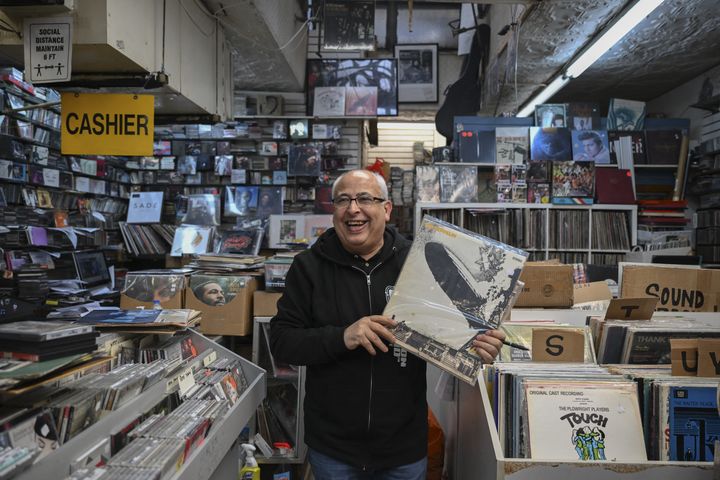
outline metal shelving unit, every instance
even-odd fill
[[[180,470],[170,478],[174,480],[191,480],[216,478],[214,473],[223,462],[237,469],[238,453],[234,446],[238,436],[264,398],[266,390],[265,371],[227,349],[211,341],[200,334],[191,330],[194,344],[202,353],[188,363],[185,367],[200,366],[209,349],[213,349],[218,357],[241,360],[243,372],[248,382],[248,387],[224,418],[215,422],[204,441],[183,464]],[[19,480],[41,480],[63,478],[70,474],[71,465],[100,442],[127,425],[129,421],[146,412],[159,403],[166,394],[177,388],[175,378],[186,368],[183,368],[152,386],[120,408],[107,414],[100,420],[30,468],[15,478]]]

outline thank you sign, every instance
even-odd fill
[[[76,93],[68,92],[61,94],[61,111],[62,115],[61,138],[61,152],[65,155],[80,155],[85,154],[108,155],[153,156],[154,106],[154,99],[153,95]]]
[[[30,18],[24,19],[24,31],[25,71],[26,79],[35,84],[70,81],[71,77],[72,43],[73,20],[69,15],[60,17]]]

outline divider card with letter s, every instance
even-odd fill
[[[465,230],[425,215],[383,315],[392,316],[400,323],[394,331],[398,345],[473,385],[482,363],[471,344],[478,331],[497,328],[505,311],[511,307],[521,269],[528,256],[526,252]]]

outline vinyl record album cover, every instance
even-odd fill
[[[211,226],[220,225],[220,202],[218,196],[210,194],[193,194],[188,196],[188,204],[186,213],[182,219],[181,223],[195,225],[206,225]]]
[[[540,127],[548,128],[552,127],[557,128],[563,128],[567,127],[567,109],[565,104],[540,104],[535,107],[535,126]]]
[[[288,160],[288,175],[303,176],[312,176],[316,177],[320,175],[321,161],[320,149],[313,145],[290,145]]]
[[[646,111],[646,102],[614,98],[611,98],[608,112],[607,125],[607,130],[634,130],[636,131],[643,130]]]
[[[313,109],[314,115],[320,117],[341,116],[345,116],[345,106],[346,96],[345,87],[319,87],[315,88],[314,97],[314,105]]]
[[[368,87],[355,86],[351,87],[346,87],[345,115],[350,116],[375,116],[377,113],[378,97],[378,91],[377,87]]]
[[[127,223],[156,223],[160,222],[162,210],[164,192],[131,192],[128,208]]]
[[[531,153],[530,157],[531,161],[568,161],[572,160],[572,137],[569,129],[565,128],[550,128],[530,127],[530,133]]]
[[[594,196],[595,174],[595,166],[593,162],[553,162],[553,172],[552,191],[553,197],[587,197],[591,198]]]
[[[598,164],[607,164],[611,163],[607,131],[599,130],[586,130],[584,131],[572,130],[572,140],[573,160],[578,161],[592,161]]]
[[[222,231],[216,236],[215,253],[222,254],[234,254],[257,255],[260,249],[264,232],[264,228],[255,228],[253,229],[246,229]]]
[[[394,318],[399,324],[394,333],[400,346],[473,385],[482,362],[472,346],[472,341],[480,330],[497,328],[506,310],[510,308],[520,273],[528,254],[523,251],[426,215],[418,230],[407,258],[383,314]]]
[[[433,166],[416,166],[416,198],[418,202],[440,202],[440,190],[439,167]]]
[[[184,254],[190,254],[207,253],[209,249],[210,240],[212,229],[211,227],[205,227],[190,225],[186,225],[176,228],[170,255],[173,256],[181,256]]]
[[[464,203],[469,202],[476,202],[478,193],[478,170],[477,166],[446,165],[440,166],[440,194],[442,202]]]
[[[636,387],[633,382],[591,382],[569,381],[550,383],[546,380],[529,380],[525,381],[525,396],[527,408],[527,426],[529,433],[530,457],[535,460],[550,460],[642,462],[647,460]]]
[[[496,163],[522,164],[529,160],[529,131],[528,127],[496,127],[495,133]]]

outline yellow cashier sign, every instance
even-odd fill
[[[61,93],[62,128],[61,133],[61,152],[65,155],[80,155],[84,154],[109,155],[148,156],[153,155],[154,109],[154,97],[150,95],[73,93]]]

